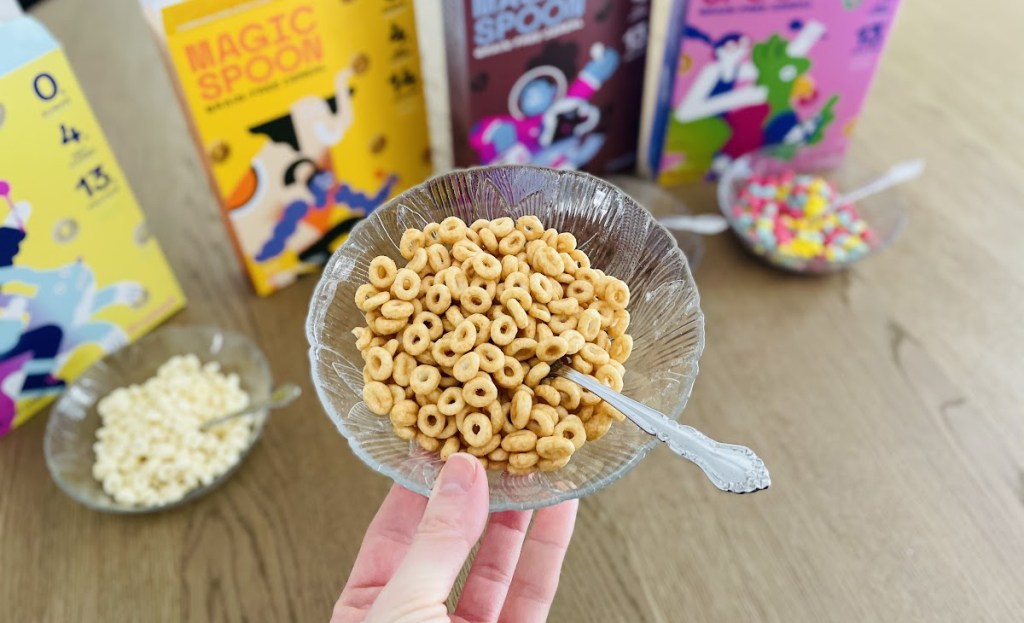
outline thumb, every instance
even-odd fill
[[[436,482],[427,506],[405,558],[378,598],[369,614],[383,615],[399,606],[406,612],[413,605],[437,605],[445,601],[472,548],[482,533],[488,516],[489,501],[486,475],[479,461],[469,454],[458,453],[449,457]]]

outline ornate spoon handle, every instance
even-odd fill
[[[744,446],[717,442],[691,426],[681,424],[650,408],[607,387],[591,377],[583,374],[563,364],[553,365],[553,374],[567,379],[592,392],[621,412],[646,432],[665,443],[675,453],[699,466],[712,483],[720,490],[737,493],[748,493],[767,488],[770,484],[770,476],[762,460],[750,449]]]

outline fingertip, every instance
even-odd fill
[[[566,542],[572,533],[579,505],[579,499],[573,499],[553,506],[541,509],[535,513],[534,530],[539,528],[565,534]]]
[[[464,453],[457,453],[450,456],[443,466],[435,483],[433,495],[452,493],[461,493],[470,490],[477,485],[484,470],[479,461],[471,455]],[[486,481],[486,477],[481,480]]]
[[[489,499],[486,473],[480,462],[474,456],[464,453],[457,453],[449,457],[442,469],[435,483],[428,506],[427,515],[440,513],[462,517],[462,523],[479,537],[486,522],[489,510]]]

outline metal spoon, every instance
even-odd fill
[[[301,388],[294,384],[286,383],[275,389],[266,400],[254,403],[238,411],[211,420],[201,425],[200,430],[204,432],[231,420],[260,411],[285,407],[295,400],[301,393]]]
[[[888,189],[893,186],[907,182],[919,176],[923,172],[925,164],[923,158],[900,163],[892,167],[877,178],[839,197],[835,204],[840,205],[858,202],[870,196]],[[715,235],[726,231],[729,226],[727,221],[723,216],[714,214],[697,214],[695,215],[677,215],[661,217],[657,220],[669,230],[684,231],[704,235]]]
[[[684,231],[704,235],[715,235],[726,231],[729,227],[728,223],[724,217],[714,214],[696,214],[694,215],[677,215],[661,217],[657,221],[669,230]]]
[[[736,493],[749,493],[769,487],[771,482],[769,474],[762,460],[750,449],[745,446],[721,443],[711,439],[693,427],[675,422],[661,413],[611,389],[596,380],[573,369],[561,362],[552,365],[552,374],[570,380],[596,395],[621,412],[643,430],[666,444],[675,453],[699,466],[711,482],[721,490]]]
[[[922,159],[915,159],[894,165],[879,177],[839,197],[837,203],[841,205],[858,202],[867,197],[883,191],[893,186],[912,180],[920,175],[924,170],[926,162]]]

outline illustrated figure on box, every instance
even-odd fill
[[[618,52],[599,43],[590,49],[591,59],[570,85],[563,70],[551,64],[542,64],[529,69],[513,84],[508,97],[509,114],[485,118],[473,126],[469,139],[482,164],[519,164],[530,163],[559,168],[575,169],[583,166],[593,158],[603,145],[605,138],[602,133],[593,133],[601,118],[601,111],[589,101],[617,69],[620,59]]]
[[[9,210],[0,227],[0,287],[4,288],[0,295],[0,429],[13,420],[13,405],[17,399],[54,393],[65,385],[56,375],[78,347],[88,344],[98,345],[104,352],[111,352],[128,342],[122,329],[113,323],[92,320],[97,313],[112,305],[134,305],[143,299],[144,289],[138,283],[126,281],[97,290],[92,270],[81,260],[54,269],[42,270],[13,264],[27,235],[27,223],[32,212],[31,205],[25,201],[13,202],[10,196],[10,184],[0,179],[0,195],[6,200]],[[6,290],[8,285],[22,285],[33,291],[31,295],[13,294]]]
[[[399,179],[394,175],[389,175],[375,191],[365,193],[337,180],[333,172],[329,149],[341,142],[354,120],[351,81],[353,69],[345,69],[336,76],[335,96],[330,98],[307,96],[295,102],[287,115],[253,128],[251,132],[269,137],[269,141],[252,160],[251,167],[228,200],[229,216],[237,232],[244,254],[258,263],[271,262],[288,250],[310,264],[326,259],[335,240],[346,234],[355,224],[388,198]],[[342,205],[359,215],[336,224],[332,223],[332,210]],[[307,251],[321,248],[326,252],[303,255]]]
[[[801,146],[815,144],[823,138],[824,131],[834,118],[833,109],[839,97],[831,97],[817,114],[801,119],[794,108],[812,103],[816,95],[812,79],[807,75],[812,63],[806,56],[825,32],[825,26],[813,20],[807,24],[793,23],[796,35],[789,41],[775,33],[765,41],[754,44],[742,33],[730,33],[716,40],[701,31],[687,27],[684,40],[711,46],[713,60],[702,67],[673,113],[666,145],[665,170],[684,166],[689,170],[709,170],[712,177],[717,176],[735,158],[762,147],[773,146],[787,147],[794,152]]]

